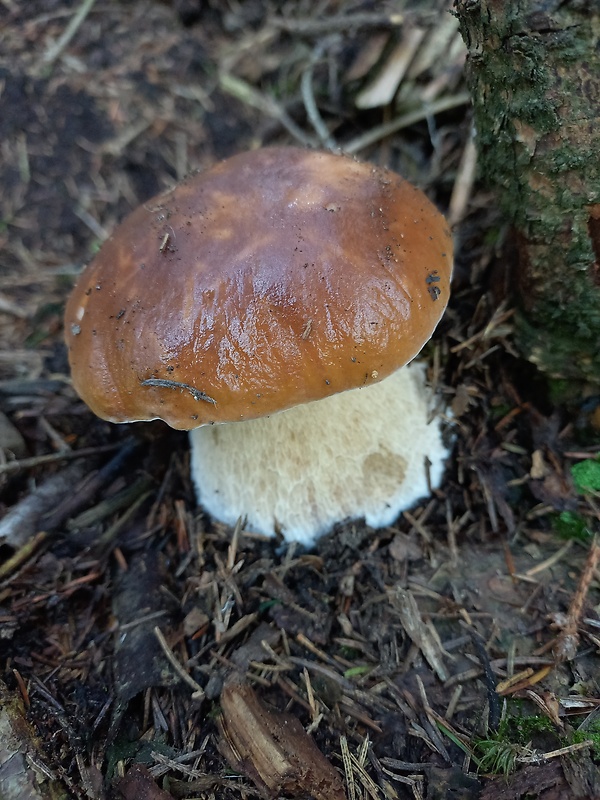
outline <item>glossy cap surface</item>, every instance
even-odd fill
[[[115,423],[160,418],[175,428],[190,429],[203,424],[255,418],[381,380],[412,359],[429,339],[447,304],[452,265],[452,240],[446,221],[424,194],[395,173],[346,157],[294,148],[267,148],[238,155],[188,179],[133,211],[110,237],[82,275],[66,306],[65,329],[75,389],[96,414]]]

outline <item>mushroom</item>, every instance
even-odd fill
[[[364,517],[370,526],[383,526],[440,483],[447,454],[437,420],[430,421],[431,396],[422,363],[407,366],[430,337],[447,304],[452,266],[452,240],[446,221],[421,191],[391,171],[342,156],[290,147],[262,149],[237,155],[185,181],[133,211],[104,245],[82,275],[66,306],[65,327],[74,388],[97,415],[114,422],[162,419],[174,428],[191,430],[191,470],[199,502],[215,517],[230,524],[245,515],[249,529],[310,544],[339,521]]]

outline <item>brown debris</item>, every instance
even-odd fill
[[[538,766],[527,766],[520,770],[518,774],[508,781],[502,776],[492,781],[485,787],[480,795],[480,800],[524,800],[529,797],[534,797],[540,800],[566,800],[570,795],[569,786],[566,781],[560,763],[556,762],[551,762]]]
[[[409,591],[397,588],[392,602],[396,609],[404,629],[413,642],[421,651],[426,660],[441,681],[446,681],[449,676],[443,662],[444,652],[436,632],[431,623],[423,620],[419,611],[414,595]]]
[[[4,683],[0,681],[0,796],[4,800],[64,800],[67,796],[65,787],[61,785],[53,771],[47,764],[42,746],[31,725],[27,722],[23,705],[18,696],[10,692]]]
[[[128,771],[124,778],[119,781],[117,787],[120,796],[125,800],[172,800],[172,795],[165,791],[159,788],[147,767],[140,764],[134,764]]]
[[[266,797],[275,797],[282,792],[295,796],[311,795],[317,800],[346,800],[340,776],[316,746],[295,716],[268,709],[251,687],[234,678],[225,683],[221,696],[221,716],[218,723],[221,737],[219,746],[232,768],[244,774],[251,779]]]
[[[600,769],[590,756],[589,751],[580,751],[561,760],[563,771],[573,798],[595,798],[600,797]]]

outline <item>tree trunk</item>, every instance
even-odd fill
[[[552,376],[600,382],[600,0],[456,0],[456,10],[468,51],[468,76],[473,100],[482,173],[496,189],[504,212],[515,228],[515,256],[507,266],[518,309],[516,339],[522,354]]]

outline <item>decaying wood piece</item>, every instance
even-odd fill
[[[232,767],[252,780],[266,798],[278,796],[282,792],[297,796],[310,796],[318,800],[346,800],[340,775],[323,755],[296,717],[268,709],[250,686],[234,676],[227,680],[221,696],[221,716],[218,723],[221,736],[219,748]]]
[[[132,440],[126,440],[117,453],[102,467],[96,472],[92,471],[96,464],[95,455],[103,451],[105,447],[87,449],[67,454],[78,458],[75,462],[66,466],[45,480],[21,500],[9,509],[0,522],[0,545],[7,545],[14,548],[22,547],[39,531],[50,531],[58,527],[84,505],[110,480],[122,469],[127,460],[136,451],[137,443]],[[40,456],[40,464],[47,456]],[[109,449],[114,449],[114,445],[108,445]]]
[[[0,522],[0,544],[16,548],[23,546],[41,527],[41,519],[52,510],[65,495],[73,492],[73,487],[79,483],[89,468],[83,460],[70,465],[60,472],[50,477],[18,503],[9,510]]]
[[[171,619],[165,595],[157,589],[166,582],[164,565],[156,551],[149,550],[132,557],[126,572],[116,567],[113,582],[112,610],[119,625],[119,635],[116,642],[114,660],[114,687],[118,701],[115,712],[117,716],[124,711],[127,703],[139,693],[150,687],[175,685],[182,679],[175,673],[156,636],[155,629],[157,625],[167,627]]]
[[[40,745],[32,729],[26,720],[24,708],[18,697],[9,691],[5,684],[0,681],[0,799],[5,800],[66,800],[68,793],[60,784],[51,771],[44,763]]]

